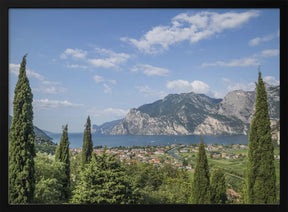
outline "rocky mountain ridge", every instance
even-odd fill
[[[152,103],[143,105],[136,109],[131,109],[124,119],[119,121],[119,123],[110,128],[111,130],[105,131],[106,134],[117,135],[126,135],[128,134],[135,135],[217,135],[248,134],[249,126],[253,116],[255,103],[256,91],[249,91],[238,90],[229,92],[223,99],[215,99],[202,94],[189,93],[179,94],[170,94],[163,99]],[[280,118],[280,86],[273,86],[266,84],[267,95],[268,99],[269,113],[271,120],[271,125],[276,123]]]

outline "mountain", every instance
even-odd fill
[[[109,134],[114,127],[119,124],[122,120],[123,119],[119,119],[119,120],[112,121],[110,122],[106,122],[101,125],[98,125],[100,126],[94,124],[93,126],[92,124],[92,131],[91,129],[92,133],[94,133],[100,135]]]
[[[193,135],[220,135],[243,134],[247,134],[249,129],[250,122],[253,116],[254,110],[256,91],[248,91],[239,90],[230,92],[222,99],[215,99],[202,94],[191,93],[175,94],[170,94],[163,99],[152,103],[143,105],[136,109],[131,109],[124,119],[119,121],[111,130],[104,131],[106,134],[121,135],[131,134],[132,135]],[[279,119],[279,114],[280,86],[274,86],[266,85],[271,123],[276,123]]]
[[[253,117],[255,110],[255,105],[256,91],[249,91],[237,90],[228,93],[224,98],[222,102],[220,102],[219,107],[219,114],[230,116],[233,116],[238,118],[245,123],[250,123]],[[271,121],[271,125],[276,123],[279,119],[280,115],[280,86],[272,86],[265,83],[267,94],[268,103],[270,119]]]

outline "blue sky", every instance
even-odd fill
[[[261,66],[262,76],[267,83],[275,85],[279,84],[279,30],[279,9],[9,9],[9,113],[13,116],[12,105],[15,86],[18,78],[19,66],[24,55],[28,52],[26,68],[33,94],[34,124],[40,128],[53,132],[61,132],[63,124],[68,124],[68,132],[82,132],[89,114],[93,125],[122,118],[127,114],[129,110],[162,98],[171,93],[184,93],[189,92],[202,93],[215,98],[222,98],[230,91],[239,89],[248,90],[254,90],[258,75],[258,66]]]

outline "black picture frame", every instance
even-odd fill
[[[45,210],[49,211],[56,210],[63,210],[67,211],[76,210],[95,211],[116,210],[128,210],[132,211],[141,210],[170,210],[175,211],[179,210],[192,211],[254,211],[258,210],[265,211],[288,211],[287,182],[288,177],[286,171],[288,166],[287,163],[288,159],[287,138],[288,129],[287,124],[288,117],[287,112],[288,107],[287,102],[287,79],[288,65],[287,67],[288,56],[287,52],[288,48],[287,40],[288,36],[287,30],[288,24],[288,0],[282,0],[209,0],[135,0],[84,0],[80,1],[72,0],[28,0],[24,1],[18,0],[2,0],[0,13],[1,17],[0,21],[1,25],[0,35],[1,41],[0,55],[1,65],[0,75],[1,87],[1,133],[0,148],[1,170],[0,174],[1,180],[1,195],[0,200],[1,202],[0,211],[16,211],[20,210],[39,211]],[[8,17],[9,13],[9,8],[103,8],[129,8],[133,9],[138,8],[280,8],[280,97],[280,133],[281,147],[280,155],[281,159],[280,166],[280,205],[68,205],[9,205],[8,202],[8,98],[9,76],[8,70],[9,64],[9,21]]]

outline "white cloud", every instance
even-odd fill
[[[203,62],[202,67],[216,66],[231,67],[238,67],[255,66],[259,66],[260,64],[260,62],[256,59],[258,58],[250,57],[251,58],[245,57],[247,58],[235,59],[229,62],[218,61],[214,63],[204,63]]]
[[[279,50],[277,49],[269,49],[267,50],[263,50],[261,53],[262,57],[269,57],[278,56],[279,54]]]
[[[104,82],[105,81],[104,78],[98,75],[94,75],[94,77],[93,78],[96,83]]]
[[[233,82],[229,79],[225,78],[221,79],[223,80],[225,86],[229,92],[232,91],[236,90],[253,91],[255,88],[256,87],[254,82],[247,83],[239,82],[241,83],[237,82],[238,83],[234,82]]]
[[[106,56],[106,58],[101,58],[89,59],[86,61],[95,67],[112,68],[117,68],[119,64],[125,63],[130,57],[130,55],[125,53],[117,53],[113,51],[107,49],[99,48],[95,48],[96,53],[100,54],[98,55]]]
[[[51,86],[53,87],[47,87],[33,88],[34,93],[35,92],[38,92],[48,94],[57,94],[65,92],[67,89],[63,87],[57,87]]]
[[[202,63],[202,67],[216,66],[227,67],[240,67],[255,66],[259,66],[262,58],[277,56],[279,55],[279,50],[277,49],[266,49],[268,50],[264,50],[261,52],[253,55],[253,56],[241,58],[242,59],[235,59],[228,62],[220,61],[219,61],[212,63]]]
[[[116,80],[108,80],[104,79],[104,77],[98,75],[94,75],[94,77],[93,78],[96,83],[104,83],[102,84],[104,87],[104,93],[108,94],[111,93],[112,93],[112,88],[106,83],[115,84],[117,83]]]
[[[111,120],[122,117],[125,117],[129,111],[129,110],[122,109],[118,108],[111,108],[111,107],[104,109],[100,110],[94,107],[87,110],[87,113],[93,115],[91,116],[102,117],[107,117],[107,120]]]
[[[41,75],[35,72],[30,70],[26,70],[27,77],[30,78],[34,78],[39,80],[42,81],[44,80],[44,77]],[[18,77],[19,74],[20,64],[9,64],[9,69],[10,73],[11,73]]]
[[[69,64],[65,67],[69,68],[78,69],[88,69],[88,66],[76,64]]]
[[[43,87],[43,85],[57,85],[61,84],[58,82],[54,82],[45,80],[45,77],[40,74],[30,70],[26,70],[27,76],[28,78],[32,78],[36,79],[40,81],[41,87],[39,88],[33,88],[33,91],[48,94],[56,94],[61,93],[66,91],[67,89],[63,87],[54,87],[56,86],[48,87]],[[9,72],[13,74],[18,77],[19,74],[20,64],[9,64]]]
[[[47,110],[51,109],[75,107],[80,107],[85,106],[82,104],[75,104],[70,102],[66,100],[62,101],[55,100],[41,99],[34,99],[33,102],[33,107],[37,110]]]
[[[110,114],[121,117],[125,116],[130,111],[128,110],[119,109],[111,108],[106,108],[108,109],[104,109],[102,112],[105,114]]]
[[[171,90],[173,90],[179,93],[185,93],[190,92],[192,91],[192,87],[189,81],[185,80],[175,80],[173,81],[168,81],[166,85],[167,88]]]
[[[88,62],[94,66],[96,67],[111,68],[115,68],[117,67],[116,64],[111,61],[110,61],[109,57],[108,59],[89,59]]]
[[[134,72],[140,71],[143,72],[145,75],[150,76],[167,76],[170,72],[170,70],[163,68],[161,68],[146,64],[139,64],[135,66],[129,71]]]
[[[41,82],[43,85],[58,85],[61,83],[57,82],[56,82],[44,80]]]
[[[96,53],[97,57],[88,57],[88,52],[80,49],[75,49],[67,48],[60,56],[61,59],[68,59],[68,56],[71,56],[73,60],[74,59],[78,60],[81,59],[81,61],[86,63],[90,65],[70,64],[66,65],[66,67],[76,69],[87,69],[90,67],[114,68],[118,68],[120,64],[124,63],[131,57],[129,54],[123,53],[117,53],[111,50],[102,48],[94,48],[94,53]],[[91,53],[90,51],[89,54]]]
[[[250,46],[256,46],[260,44],[262,42],[266,42],[272,40],[277,37],[279,37],[279,31],[275,33],[274,33],[261,37],[257,37],[255,38],[250,40],[249,43]]]
[[[67,48],[60,56],[61,59],[67,59],[68,56],[70,56],[75,59],[85,59],[86,55],[87,55],[87,51],[86,51],[79,49],[75,48],[77,49],[73,49]]]
[[[262,79],[267,83],[271,85],[275,85],[273,86],[278,85],[280,84],[280,81],[276,80],[275,77],[271,76],[267,76]]]
[[[153,28],[145,34],[138,40],[133,38],[126,38],[128,37],[121,38],[122,41],[129,42],[141,51],[145,53],[152,54],[162,53],[163,51],[168,50],[171,45],[181,42],[186,41],[190,41],[190,43],[195,43],[201,40],[206,39],[212,36],[225,30],[239,27],[248,22],[251,18],[259,16],[259,12],[255,10],[249,10],[249,11],[240,13],[232,12],[222,13],[222,14],[214,12],[199,12],[195,14],[182,13],[176,16],[171,20],[171,24],[166,26],[157,26]]]
[[[198,93],[209,94],[210,92],[210,87],[205,83],[201,81],[197,80],[190,82],[186,80],[176,80],[172,81],[168,81],[166,85],[167,88],[174,91],[175,92],[180,93],[184,93],[193,92]]]
[[[136,89],[137,89],[142,93],[144,93],[144,96],[147,97],[152,97],[163,98],[168,95],[168,93],[163,91],[159,91],[151,89],[149,86],[137,86]]]
[[[104,93],[109,94],[113,93],[112,92],[112,88],[111,87],[104,83],[103,85],[104,87]]]

